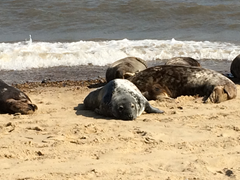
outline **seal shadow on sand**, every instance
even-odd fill
[[[74,107],[74,110],[76,110],[75,114],[79,116],[79,115],[87,117],[90,117],[96,119],[101,119],[112,120],[116,120],[116,119],[109,117],[103,116],[96,113],[94,111],[85,109],[85,107],[83,103],[82,104],[78,104],[78,106]]]

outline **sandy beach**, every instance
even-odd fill
[[[83,109],[83,101],[89,92],[93,90],[84,85],[72,85],[63,87],[43,86],[28,88],[22,88],[39,108],[33,115],[16,115],[0,114],[0,165],[0,179],[11,180],[32,180],[65,179],[69,180],[82,179],[160,179],[167,180],[240,179],[240,114],[239,109],[240,95],[235,99],[218,104],[208,103],[204,104],[198,99],[186,96],[180,97],[173,101],[149,101],[152,105],[166,112],[162,114],[148,114],[144,113],[134,121],[122,121],[104,117]],[[240,85],[236,85],[239,92],[240,92]]]

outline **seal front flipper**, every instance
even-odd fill
[[[161,110],[150,105],[151,104],[147,101],[146,100],[145,107],[145,111],[148,113],[163,113],[165,112]]]

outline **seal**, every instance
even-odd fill
[[[132,76],[136,73],[147,68],[147,66],[144,60],[136,57],[128,57],[121,59],[115,62],[109,66],[106,72],[106,78],[107,82],[108,82],[114,79],[118,78],[122,79],[126,79]]]
[[[230,69],[231,72],[234,77],[240,79],[240,55],[236,56],[238,57],[235,57],[231,64]]]
[[[203,97],[203,101],[206,102],[209,100],[214,103],[220,103],[220,102],[235,98],[237,94],[237,89],[234,83],[229,79],[221,74],[217,72],[212,70],[199,67],[187,66],[160,65],[160,66],[151,67],[146,69],[131,77],[129,80],[136,85],[143,94],[148,100],[160,100],[165,97],[175,98],[182,95],[197,95]]]
[[[142,114],[143,111],[146,111],[148,113],[161,113],[165,112],[156,108],[151,106],[147,100],[141,93],[134,84],[129,81],[125,79],[114,79],[108,83],[104,86],[94,91],[90,92],[84,100],[84,105],[86,109],[94,110],[97,113],[105,116],[112,117],[123,120],[133,120]]]
[[[166,65],[181,65],[194,66],[201,67],[200,63],[196,60],[190,57],[176,57],[172,58],[168,60],[167,61],[165,64]]]
[[[29,97],[24,93],[18,89],[5,83],[4,81],[0,80],[0,111],[3,113],[15,114],[14,113],[28,114],[32,113],[38,109],[36,105],[32,103]]]

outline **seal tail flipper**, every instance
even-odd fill
[[[33,104],[29,101],[26,99],[22,100],[8,99],[6,102],[7,107],[9,107],[8,112],[11,113],[17,113],[26,114],[30,114],[37,110],[39,108],[34,104]]]
[[[145,111],[148,113],[163,113],[165,112],[161,110],[150,105],[148,101],[147,100],[145,107]]]

